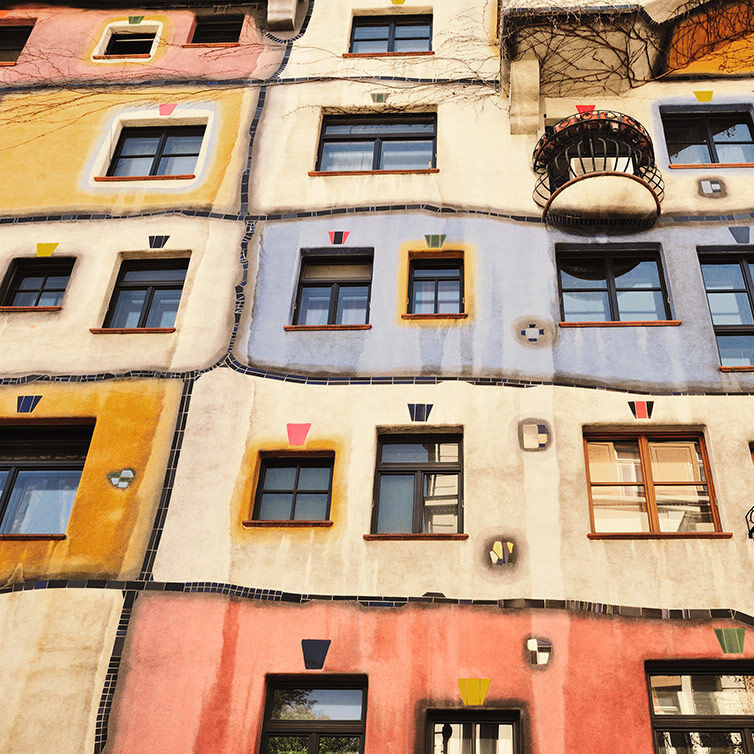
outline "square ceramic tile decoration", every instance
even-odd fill
[[[551,432],[549,426],[542,420],[530,419],[519,422],[519,439],[520,447],[526,451],[539,451],[544,450],[548,447],[551,437]]]
[[[547,665],[550,659],[552,651],[552,644],[549,640],[540,638],[533,637],[526,640],[526,648],[529,655],[529,662],[533,665]]]
[[[724,196],[725,193],[722,181],[714,179],[703,179],[699,181],[700,193],[705,196],[719,197]]]
[[[107,474],[107,478],[113,486],[121,489],[125,489],[131,484],[135,477],[135,472],[131,469],[123,469],[119,471],[113,471]]]
[[[514,547],[514,542],[506,540],[495,540],[488,552],[492,565],[501,566],[512,563]]]

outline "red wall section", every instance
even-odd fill
[[[492,678],[485,707],[522,707],[525,751],[537,754],[650,754],[652,750],[644,659],[724,658],[712,627],[735,625],[725,621],[681,622],[594,616],[554,611],[504,611],[494,608],[413,605],[395,609],[363,608],[351,603],[311,602],[304,606],[232,600],[216,595],[143,594],[136,600],[113,711],[108,751],[215,754],[257,751],[267,673],[364,673],[368,675],[366,754],[400,754],[423,751],[424,713],[428,707],[462,707],[457,679],[468,677]],[[323,671],[304,671],[301,638],[330,638],[332,642]],[[547,667],[531,667],[524,651],[524,640],[533,635],[553,641],[553,655]]]

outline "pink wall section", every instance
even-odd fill
[[[712,627],[735,625],[725,621],[678,622],[580,615],[557,611],[503,611],[493,608],[413,605],[395,609],[363,608],[351,603],[313,603],[294,605],[229,600],[217,595],[143,594],[136,600],[112,715],[108,751],[122,754],[146,751],[206,754],[256,752],[259,741],[267,673],[365,673],[368,677],[366,754],[400,754],[423,751],[424,711],[430,707],[461,707],[457,678],[482,677],[492,678],[485,707],[522,707],[525,751],[537,754],[599,754],[613,752],[652,753],[644,663],[645,659],[732,658],[723,656]],[[325,638],[333,640],[323,671],[304,671],[300,639]],[[552,640],[554,649],[549,666],[532,668],[524,655],[524,640],[532,635]],[[746,656],[754,657],[751,638]]]
[[[206,79],[251,78],[266,78],[274,72],[282,59],[284,48],[261,35],[252,16],[247,15],[237,47],[182,47],[190,40],[194,23],[194,13],[185,10],[155,11],[149,12],[144,10],[120,11],[85,10],[72,8],[20,5],[0,13],[0,25],[30,19],[35,21],[32,33],[15,65],[0,67],[0,85],[69,80],[124,80],[201,78]],[[162,41],[152,60],[92,61],[91,56],[108,23],[125,20],[130,14],[164,22]]]

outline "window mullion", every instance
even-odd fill
[[[423,495],[424,471],[415,471],[415,478],[414,500],[413,533],[423,533],[422,519],[423,517]]]
[[[652,472],[648,438],[644,434],[638,437],[639,442],[640,458],[647,511],[650,527],[650,532],[655,533],[660,533],[658,510],[657,509]]]
[[[150,311],[155,287],[153,286],[148,286],[147,292],[137,324],[137,328],[144,328]]]
[[[613,261],[612,257],[607,256],[604,260],[604,267],[607,286],[611,318],[612,321],[620,321],[620,315],[617,296]]]
[[[298,489],[299,485],[299,477],[300,473],[301,465],[297,463],[295,469],[294,486],[293,486],[291,507],[289,516],[291,521],[295,520],[295,510],[296,506]]]
[[[715,164],[720,162],[719,158],[714,141],[710,124],[710,121],[708,117],[703,117],[704,122],[707,136],[708,146],[712,160]]]
[[[15,483],[18,471],[17,465],[10,468],[3,492],[0,496],[0,532],[4,533],[8,533],[5,518],[5,514],[6,514],[11,492]]]
[[[159,163],[165,148],[168,133],[166,129],[162,129],[160,137],[149,175],[158,175]]]
[[[372,167],[373,170],[379,170],[381,164],[382,142],[382,138],[378,137],[375,137],[374,142],[373,162]]]
[[[331,285],[330,292],[330,299],[328,313],[328,319],[327,324],[336,324],[337,314],[337,309],[339,297],[340,284],[336,282]]]
[[[390,21],[388,27],[388,37],[387,52],[394,52],[395,48],[396,22],[394,21]]]
[[[751,275],[748,262],[746,257],[741,257],[740,262],[747,296],[752,314],[754,314],[754,282]]]

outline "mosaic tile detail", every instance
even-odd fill
[[[628,404],[631,411],[635,419],[650,419],[653,412],[654,401],[629,401]]]
[[[721,198],[726,195],[725,186],[722,180],[718,179],[702,179],[698,181],[699,188],[699,192],[701,195],[715,198]]]
[[[742,226],[740,227],[729,227],[728,229],[733,237],[737,244],[748,244],[750,239],[750,227],[746,226]]]
[[[391,4],[394,5],[403,5],[405,2],[405,0],[390,0]]]
[[[548,423],[540,419],[525,419],[519,422],[518,429],[518,438],[521,449],[525,451],[539,451],[547,449],[550,443],[552,433]]]
[[[140,24],[143,20],[145,16],[129,16],[128,19],[128,23],[131,25],[136,25]]]
[[[36,257],[48,257],[52,256],[52,255],[59,245],[59,241],[54,243],[37,243],[36,248]]]
[[[411,420],[418,422],[423,422],[428,420],[434,404],[416,404],[410,403],[407,404]]]
[[[589,114],[593,113],[595,109],[595,105],[576,105],[577,112],[580,114],[584,114],[588,113]]]
[[[346,241],[349,235],[350,235],[350,231],[329,231],[328,233],[331,245],[343,245]]]
[[[390,92],[371,92],[370,95],[372,102],[376,104],[385,103],[387,102],[390,96]]]
[[[710,102],[713,97],[713,90],[696,90],[692,92],[696,98],[698,102]]]
[[[17,413],[32,413],[43,397],[42,395],[19,395],[17,398]]]
[[[311,423],[288,423],[286,426],[287,435],[289,444],[293,446],[303,446],[305,443],[311,427]]]
[[[446,238],[446,234],[429,234],[424,236],[426,244],[428,248],[441,248],[444,244]]]
[[[746,629],[744,628],[715,628],[714,632],[724,654],[743,654]]]
[[[493,541],[492,545],[488,551],[489,558],[493,566],[501,566],[513,563],[514,541],[500,539]]]
[[[332,640],[316,639],[302,639],[301,642],[305,668],[318,670],[323,668],[330,645]]]
[[[541,638],[531,637],[526,640],[526,650],[528,654],[528,658],[531,665],[536,665],[543,666],[549,663],[552,653],[552,644],[550,640]]]
[[[458,679],[458,684],[462,700],[463,706],[480,706],[484,704],[491,679],[483,678],[465,678],[463,679]]]
[[[167,242],[170,237],[169,235],[149,235],[149,249],[161,249],[165,246]]]
[[[172,115],[177,106],[177,103],[166,103],[164,104],[159,104],[159,115],[164,117]]]
[[[113,486],[122,489],[128,488],[135,478],[135,472],[131,469],[126,468],[119,471],[112,471],[107,474],[107,478]]]
[[[746,515],[746,519],[748,532],[748,537],[754,540],[754,507],[752,507]]]

